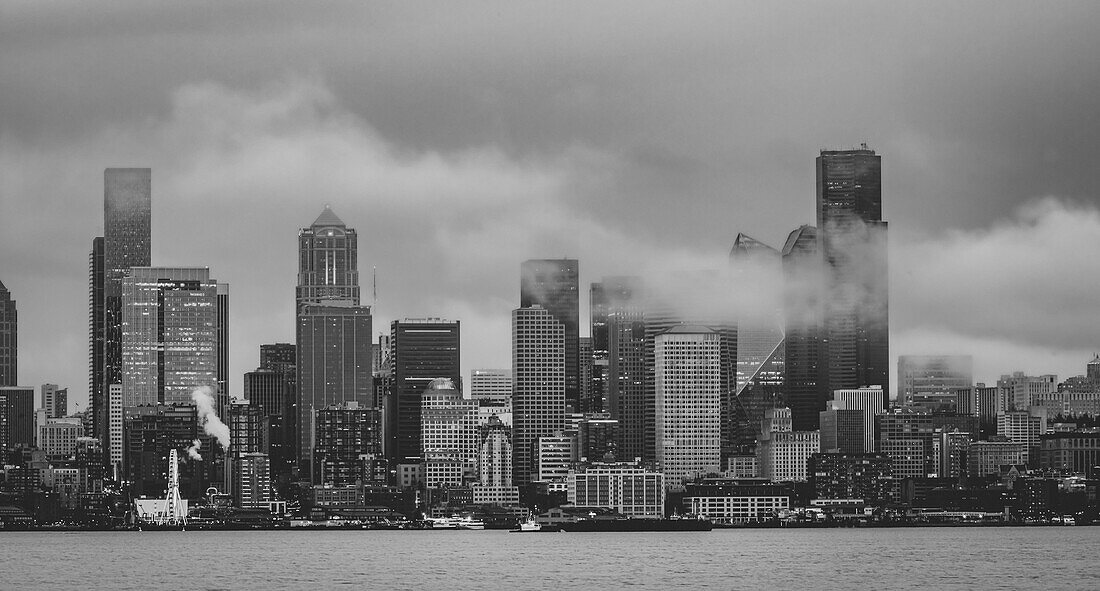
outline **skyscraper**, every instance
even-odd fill
[[[785,338],[784,353],[785,391],[795,430],[812,430],[818,427],[819,412],[825,410],[827,401],[831,398],[822,358],[823,346],[823,268],[818,240],[818,232],[815,227],[803,225],[790,233],[782,250],[782,263],[784,279],[784,306]]]
[[[44,384],[40,387],[42,407],[46,412],[46,418],[61,418],[66,416],[68,407],[67,388],[60,388],[55,384]]]
[[[18,328],[16,302],[4,284],[0,281],[0,386],[15,386],[18,378]]]
[[[539,438],[553,436],[565,429],[565,328],[563,323],[546,309],[537,305],[514,310],[512,315],[513,401],[513,483],[520,487],[531,481],[536,469],[535,462]]]
[[[478,401],[465,399],[450,379],[440,378],[432,381],[422,394],[421,439],[425,487],[430,488],[458,487],[464,483],[464,476],[476,474],[480,442]]]
[[[104,384],[122,383],[122,281],[131,267],[146,267],[150,266],[151,240],[151,170],[147,168],[106,169],[105,178],[103,265],[104,329]]]
[[[882,385],[885,399],[884,407],[889,405],[889,355],[887,223],[882,219],[881,158],[864,144],[859,150],[822,151],[817,159],[817,216],[818,238],[826,273],[824,356],[830,390],[857,388],[872,385]]]
[[[158,267],[131,267],[121,281],[122,365],[123,405],[127,407],[156,404],[191,404],[191,395],[195,388],[206,386],[216,391],[219,379],[219,352],[229,344],[219,342],[219,283],[211,277],[207,267],[164,268]]]
[[[89,377],[88,389],[89,403],[92,414],[92,428],[89,435],[100,440],[102,449],[107,449],[108,445],[106,431],[108,427],[106,388],[103,378],[104,374],[105,335],[104,264],[104,237],[97,237],[93,239],[92,250],[89,257]]]
[[[604,277],[601,282],[591,285],[592,340],[597,374],[603,357],[606,376],[602,379],[603,397],[606,401],[605,409],[618,424],[617,458],[626,462],[645,456],[647,404],[645,383],[646,365],[646,318],[641,278],[622,275],[622,277]]]
[[[122,280],[129,268],[150,266],[151,262],[151,170],[147,168],[109,168],[104,171],[104,236],[94,239],[90,260],[90,398],[94,418],[93,436],[100,438],[106,449],[109,415],[107,407],[109,385],[122,383]]]
[[[521,287],[520,308],[527,308],[537,304],[546,310],[562,323],[565,330],[565,392],[567,408],[572,412],[579,412],[581,408],[581,383],[579,351],[579,300],[578,261],[574,259],[536,259],[523,262],[521,266]]]
[[[675,327],[657,336],[655,345],[656,421],[656,457],[658,470],[665,474],[668,485],[679,485],[689,478],[720,470],[721,414],[722,393],[721,374],[720,335],[714,330],[700,326],[683,325]]]
[[[297,405],[299,470],[302,476],[312,474],[311,462],[314,456],[314,412],[332,405],[353,402],[369,408],[373,402],[372,349],[372,319],[370,306],[360,306],[357,264],[357,235],[327,206],[310,226],[299,231],[299,268],[296,292],[297,315],[296,338]]]
[[[730,253],[732,280],[736,294],[735,303],[737,308],[736,389],[730,402],[731,447],[735,453],[751,453],[760,432],[759,428],[766,409],[784,406],[782,391],[785,371],[785,346],[782,303],[783,284],[780,252],[773,248],[740,232],[736,238]]]
[[[421,398],[428,386],[437,378],[448,378],[456,385],[460,384],[460,322],[436,318],[395,320],[391,324],[391,360],[393,376],[390,399],[386,408],[388,449],[387,456],[392,460],[402,463],[418,463],[422,462]]]
[[[347,226],[326,203],[323,210],[310,227],[301,229],[299,233],[299,268],[296,301],[299,306],[308,303],[321,303],[332,300],[348,302],[358,305],[360,300],[357,264],[357,232]]]

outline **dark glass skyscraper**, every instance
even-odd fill
[[[16,302],[4,284],[0,281],[0,386],[15,386],[18,378],[18,328]]]
[[[460,355],[460,323],[436,318],[395,320],[391,324],[391,347],[392,383],[389,400],[386,408],[387,424],[387,455],[391,460],[401,463],[418,463],[422,460],[421,396],[435,378],[449,378],[455,384],[461,384]]]
[[[822,151],[817,159],[817,205],[818,239],[825,266],[824,360],[829,390],[878,385],[883,387],[885,406],[889,405],[889,355],[887,225],[882,219],[881,158],[864,144],[859,150]]]
[[[644,456],[646,426],[645,363],[646,321],[641,279],[636,276],[605,277],[591,286],[591,303],[593,351],[603,350],[595,361],[600,362],[600,355],[605,359],[606,377],[603,381],[606,410],[618,421],[617,436],[618,459],[630,461]]]
[[[780,251],[744,234],[738,234],[730,253],[732,283],[736,292],[737,330],[735,391],[730,404],[731,447],[734,453],[753,453],[760,431],[760,427],[766,409],[785,406],[782,394],[785,369],[785,346],[782,304],[783,283]]]
[[[565,328],[565,391],[567,411],[577,412],[582,408],[581,399],[579,348],[579,290],[578,261],[574,259],[536,259],[523,262],[521,266],[521,279],[520,308],[526,308],[537,304],[550,312]]]
[[[793,429],[797,431],[818,429],[819,413],[825,409],[826,402],[831,399],[822,361],[823,305],[822,301],[823,269],[816,227],[804,225],[791,232],[782,250],[782,264],[784,277],[785,361],[785,392],[788,406],[791,410]]]

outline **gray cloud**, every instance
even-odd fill
[[[466,366],[508,365],[507,311],[518,302],[518,263],[528,257],[577,256],[584,281],[654,268],[712,268],[721,264],[738,230],[778,247],[790,229],[813,220],[813,159],[818,148],[869,143],[883,154],[885,210],[893,245],[895,354],[948,345],[974,352],[976,373],[1010,371],[1034,353],[1038,372],[1072,363],[1090,338],[1051,314],[1052,328],[1012,331],[1016,316],[1081,304],[1089,282],[1053,282],[1046,300],[1020,287],[978,316],[997,326],[972,326],[932,283],[954,282],[980,301],[993,279],[977,285],[963,269],[948,274],[908,251],[944,256],[943,244],[977,249],[1013,227],[1047,230],[1007,214],[1040,195],[1064,195],[1086,213],[1097,200],[1099,141],[1095,103],[1100,75],[1091,63],[1100,52],[1100,12],[1093,3],[925,3],[909,6],[879,4],[607,3],[413,5],[194,2],[186,5],[0,3],[0,276],[20,301],[23,382],[66,382],[78,396],[86,380],[86,258],[91,238],[101,231],[102,169],[109,166],[153,167],[155,263],[205,264],[234,287],[233,384],[254,364],[258,342],[291,339],[295,232],[328,203],[361,234],[363,282],[374,264],[380,271],[379,329],[393,317],[436,315],[463,319]],[[1011,367],[983,367],[981,349],[1013,348]],[[1052,266],[1039,256],[1014,269],[1017,275]],[[1050,247],[1040,255],[1070,261],[1071,252]],[[1058,228],[1063,218],[1038,216]]]

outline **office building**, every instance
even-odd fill
[[[868,505],[879,506],[887,504],[891,498],[892,484],[891,458],[881,454],[818,453],[811,456],[808,462],[809,483],[814,499],[849,500],[859,499]]]
[[[935,429],[932,416],[927,409],[914,408],[902,408],[876,416],[876,439],[878,452],[889,456],[891,460],[891,473],[898,478],[923,478],[935,473],[937,468],[937,458],[934,447]]]
[[[183,406],[152,405],[127,409],[125,418],[123,478],[131,483],[131,489],[135,497],[141,496],[160,497],[167,488],[168,460],[171,450],[183,451],[191,448],[196,438],[200,443],[199,450],[213,450],[214,439],[202,432],[197,419],[196,406]],[[210,456],[205,456],[205,461],[179,462],[180,492],[184,498],[200,498],[209,486],[223,487],[223,481],[219,474],[220,464],[211,460]]]
[[[790,233],[782,250],[782,263],[784,282],[784,319],[785,323],[784,360],[786,403],[791,408],[794,425],[797,430],[812,430],[818,428],[819,413],[824,410],[831,395],[825,373],[826,367],[823,358],[823,267],[817,227],[803,225]]]
[[[828,409],[858,410],[862,411],[864,419],[863,434],[864,438],[862,453],[871,453],[876,450],[875,427],[876,416],[885,412],[886,408],[882,406],[884,398],[881,387],[870,387],[869,388],[843,389],[834,391],[832,400],[828,404]]]
[[[1021,411],[1025,412],[1032,406],[1039,406],[1038,402],[1042,397],[1058,392],[1058,381],[1056,375],[1027,376],[1022,372],[1015,372],[1010,375],[1002,375],[996,384],[1002,401],[999,406],[1006,411]]]
[[[790,408],[767,409],[760,429],[761,433],[756,449],[758,470],[761,477],[773,482],[796,482],[805,481],[807,477],[806,467],[808,458],[813,454],[818,453],[821,447],[819,431],[793,431],[793,417]]]
[[[903,355],[898,357],[898,399],[903,405],[925,407],[935,411],[955,412],[957,408],[956,390],[973,387],[972,368],[974,363],[970,355]]]
[[[629,276],[603,277],[601,283],[593,283],[590,290],[594,388],[601,388],[602,408],[619,423],[618,458],[624,460],[646,457],[647,426],[651,438],[653,425],[647,425],[647,419],[652,420],[652,399],[646,396],[646,318],[641,278]]]
[[[1040,436],[1039,460],[1038,464],[1041,469],[1083,474],[1088,478],[1096,479],[1100,472],[1100,429],[1090,429],[1065,432],[1047,433]]]
[[[981,477],[1000,473],[1000,469],[1005,466],[1015,466],[1022,467],[1026,465],[1027,446],[1023,443],[1012,442],[998,436],[995,440],[970,442],[967,453],[967,473],[969,477]]]
[[[208,268],[131,267],[121,281],[122,365],[123,405],[127,407],[154,404],[190,404],[192,392],[198,387],[207,386],[215,390],[218,385],[218,354],[221,346],[218,342],[218,282],[210,277]]]
[[[28,448],[35,446],[35,436],[34,387],[0,386],[0,452],[23,447]]]
[[[240,508],[249,509],[267,509],[275,499],[272,488],[272,476],[269,458],[267,454],[260,452],[240,454],[235,460],[233,475],[234,479],[232,486],[234,505]]]
[[[332,406],[349,403],[369,407],[374,405],[372,330],[371,307],[359,305],[357,232],[349,227],[327,206],[310,226],[300,230],[298,235],[299,261],[296,293],[297,315],[295,362],[296,380],[297,450],[300,474],[317,474],[310,464],[313,459],[315,412]]]
[[[573,466],[576,460],[575,437],[559,432],[551,436],[541,436],[536,443],[535,464],[533,479],[537,481],[560,484],[564,488],[569,469]]]
[[[479,405],[476,401],[464,399],[452,380],[447,378],[438,378],[430,383],[421,396],[421,438],[425,486],[430,489],[462,486],[470,476],[476,475],[480,440],[479,431]]]
[[[296,345],[292,343],[273,343],[260,345],[260,368],[293,375],[297,360],[296,349]]]
[[[106,397],[110,384],[123,384],[123,320],[122,283],[130,268],[151,266],[151,170],[147,168],[109,168],[104,171],[104,236],[94,241],[90,261],[91,337],[90,400],[96,420],[95,436],[106,439],[108,414]]]
[[[720,471],[721,420],[722,400],[720,336],[718,332],[705,327],[684,325],[673,328],[657,337],[654,345],[656,398],[655,403],[657,459],[657,470],[663,473],[669,486],[677,486],[697,477]]]
[[[822,150],[817,160],[817,217],[818,241],[825,269],[824,328],[823,342],[828,390],[849,389],[878,385],[883,387],[883,407],[889,406],[889,345],[887,225],[882,216],[881,157],[864,145],[859,150]]]
[[[381,440],[381,414],[378,409],[363,407],[353,400],[315,410],[315,436],[313,484],[317,485],[342,486],[352,485],[358,482],[385,482],[389,471],[382,455]]]
[[[866,423],[864,411],[857,409],[852,410],[835,408],[820,412],[820,452],[826,453],[859,454],[866,453],[865,431]],[[871,439],[873,444],[873,426],[872,428]]]
[[[524,486],[538,476],[537,455],[539,438],[554,436],[565,428],[565,325],[542,306],[515,309],[512,314],[513,402],[513,482],[518,486]]]
[[[83,424],[76,418],[47,418],[44,423],[38,426],[37,447],[46,453],[48,460],[61,460],[71,458],[75,453],[78,439],[84,436]]]
[[[748,478],[706,478],[700,482],[687,484],[682,502],[684,511],[718,524],[743,524],[773,519],[790,509],[792,493],[790,485],[779,484]]]
[[[41,401],[42,407],[46,412],[46,418],[60,418],[68,415],[68,405],[67,388],[60,388],[55,384],[43,384],[40,389],[41,393]]]
[[[618,447],[618,442],[620,438],[620,423],[605,413],[592,413],[583,415],[577,423],[577,456],[579,461],[598,462],[606,462],[619,460]],[[621,459],[631,461],[637,458]]]
[[[580,358],[578,261],[574,259],[536,259],[524,261],[521,266],[520,308],[529,308],[536,305],[540,306],[561,323],[564,329],[565,363],[565,395],[568,412],[581,412],[581,387]]]
[[[569,503],[578,507],[603,507],[630,518],[660,518],[664,515],[665,487],[664,474],[643,468],[633,462],[615,463],[596,462],[569,470],[566,479],[568,486],[567,498]]]
[[[0,281],[0,386],[16,386],[18,377],[18,321],[16,303],[6,286]]]
[[[480,401],[484,400],[496,402],[505,402],[510,401],[512,394],[512,374],[510,369],[474,369],[471,373],[470,386],[469,390],[471,399]]]
[[[1025,448],[1023,462],[1031,467],[1037,467],[1041,436],[1047,432],[1045,407],[1032,407],[1024,411],[1011,411],[998,414],[997,418],[998,422],[997,434],[1013,442],[1023,444]]]
[[[422,395],[433,381],[440,378],[449,379],[458,389],[461,382],[460,353],[460,322],[437,318],[395,320],[391,324],[391,357],[392,375],[391,396],[386,406],[387,424],[387,457],[401,463],[421,463],[423,459],[421,429]]]

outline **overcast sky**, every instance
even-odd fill
[[[394,318],[436,316],[462,320],[464,369],[510,366],[510,310],[518,305],[519,264],[526,258],[580,258],[582,289],[605,274],[641,273],[654,268],[709,267],[723,260],[739,231],[779,248],[791,229],[814,222],[814,159],[821,148],[849,148],[866,142],[882,156],[884,217],[890,222],[892,354],[973,354],[977,379],[989,381],[1008,371],[1078,375],[1100,345],[1100,109],[1100,3],[994,2],[599,3],[39,2],[0,2],[0,276],[19,303],[21,384],[60,383],[81,403],[87,391],[88,337],[87,257],[93,237],[101,235],[104,167],[152,167],[154,265],[203,265],[232,287],[232,392],[240,393],[242,373],[256,367],[259,343],[292,341],[297,228],[309,225],[327,202],[359,235],[361,281],[369,294],[371,267],[378,267],[377,333]]]

